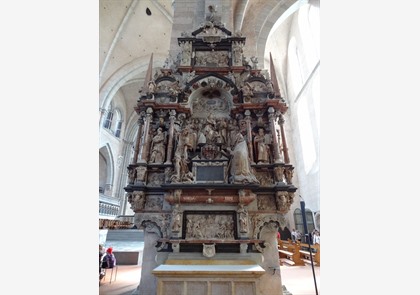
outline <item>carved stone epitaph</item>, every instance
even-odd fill
[[[277,228],[285,226],[285,216],[289,211],[297,189],[293,184],[293,167],[289,162],[286,139],[284,135],[284,115],[288,108],[280,93],[277,81],[272,81],[269,76],[259,68],[261,64],[255,56],[250,58],[251,65],[243,54],[246,38],[239,33],[232,34],[222,23],[216,9],[212,7],[203,24],[194,32],[184,32],[178,39],[179,53],[175,61],[169,57],[153,78],[149,72],[135,108],[140,120],[133,163],[128,167],[128,183],[125,188],[131,208],[135,213],[135,225],[147,232],[145,244],[147,255],[154,255],[158,265],[188,263],[192,265],[207,259],[216,265],[221,260],[231,261],[236,259],[246,264],[252,262],[268,271],[267,267],[279,267],[277,250],[274,246]],[[278,278],[261,271],[261,284],[277,285]],[[155,263],[143,264],[142,273],[157,273]]]

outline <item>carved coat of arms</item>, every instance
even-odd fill
[[[203,254],[204,256],[209,258],[214,256],[216,253],[215,248],[215,244],[203,244]]]

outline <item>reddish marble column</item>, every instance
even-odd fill
[[[176,112],[175,110],[171,110],[169,114],[170,125],[169,128],[169,135],[167,149],[167,155],[165,164],[171,164],[172,162],[172,154],[173,146],[174,128],[174,124]]]

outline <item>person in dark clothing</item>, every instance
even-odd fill
[[[106,250],[106,253],[102,255],[101,262],[102,269],[103,268],[107,268],[105,269],[113,268],[116,264],[116,260],[115,256],[112,251],[114,250],[112,249],[114,248],[110,247]]]
[[[99,279],[100,281],[103,277],[104,273],[102,267],[102,258],[105,252],[103,247],[100,243],[99,245]]]

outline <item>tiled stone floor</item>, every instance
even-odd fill
[[[99,287],[99,295],[131,295],[136,289],[140,281],[141,273],[141,264],[139,265],[121,265],[119,266],[116,280],[109,282],[110,274],[108,274],[101,283]],[[287,291],[293,295],[316,295],[315,287],[312,269],[310,265],[302,266],[289,266],[285,265],[280,267],[282,280],[282,284],[286,286]],[[317,285],[318,295],[320,295],[320,267],[315,266],[314,268]]]

